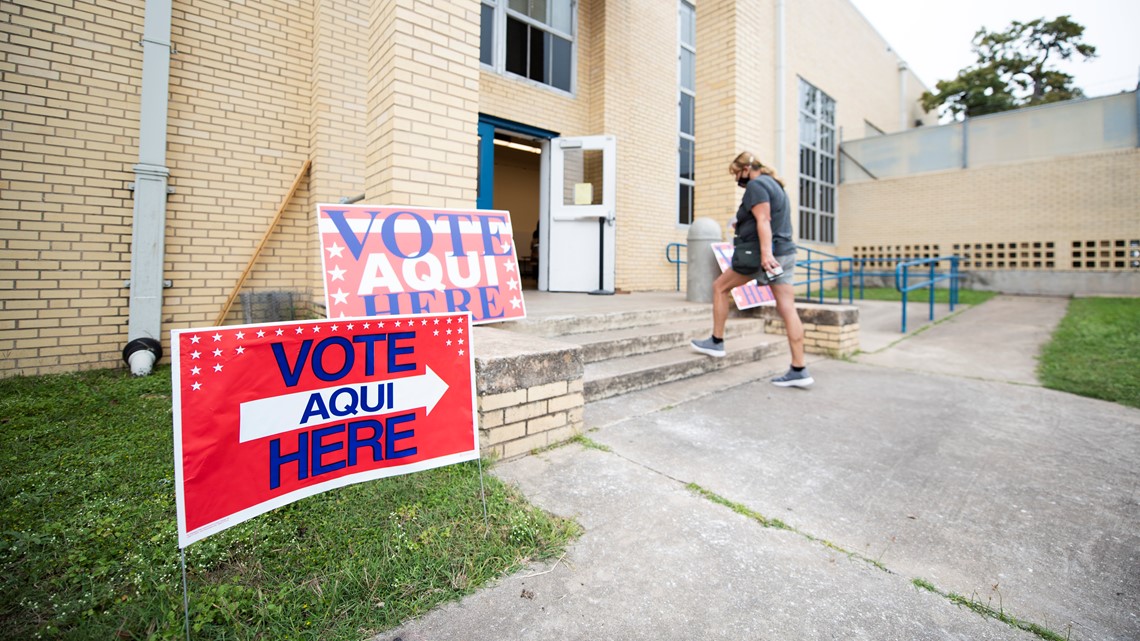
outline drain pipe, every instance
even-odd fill
[[[900,131],[907,131],[909,119],[908,115],[907,86],[908,65],[905,61],[900,59],[898,63],[899,79],[899,125]]]
[[[147,0],[145,10],[142,81],[140,102],[139,161],[133,168],[135,172],[128,339],[122,356],[135,376],[144,376],[151,373],[154,363],[161,358],[161,327],[165,225],[169,170],[166,166],[166,140],[171,44],[172,0]]]

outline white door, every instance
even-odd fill
[[[613,136],[570,137],[550,140],[550,159],[548,201],[548,224],[543,224],[540,262],[548,267],[542,271],[550,291],[614,293],[615,242],[616,144]]]

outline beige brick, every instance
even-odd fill
[[[583,393],[575,393],[549,399],[548,404],[548,411],[553,412],[565,410],[583,406],[585,402]]]
[[[546,401],[536,401],[536,402],[504,408],[504,421],[508,423],[527,420],[547,413],[547,405]]]
[[[567,381],[556,381],[554,382],[533,387],[527,389],[527,401],[537,401],[567,394]]]
[[[526,390],[513,390],[513,391],[490,395],[481,395],[478,399],[478,407],[480,411],[487,411],[520,405],[526,402],[527,398]]]
[[[567,414],[564,412],[544,415],[527,421],[527,434],[533,434],[547,431],[567,425]]]
[[[483,431],[487,436],[487,442],[492,445],[505,443],[522,437],[527,435],[527,424],[523,422],[505,425]]]

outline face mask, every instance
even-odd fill
[[[746,188],[747,184],[748,184],[749,180],[747,172],[743,172],[737,179],[737,184],[739,187]]]

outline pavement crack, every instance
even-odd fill
[[[807,540],[844,555],[853,560],[861,561],[889,575],[898,576],[898,574],[879,561],[853,551],[848,550],[830,541],[804,531],[775,518],[769,518],[745,505],[726,498],[693,482],[688,482],[619,453],[612,448],[581,435],[566,443],[577,443],[584,448],[599,450],[620,458],[635,466],[679,484],[698,496],[713,503],[726,507],[766,528],[791,532]],[[1063,636],[1043,626],[1010,615],[1002,608],[996,609],[978,600],[942,590],[925,579],[913,578],[910,583],[915,587],[939,596],[957,606],[966,608],[984,617],[1000,621],[1014,628],[1029,632],[1046,641],[1071,641],[1071,627],[1067,636]]]

